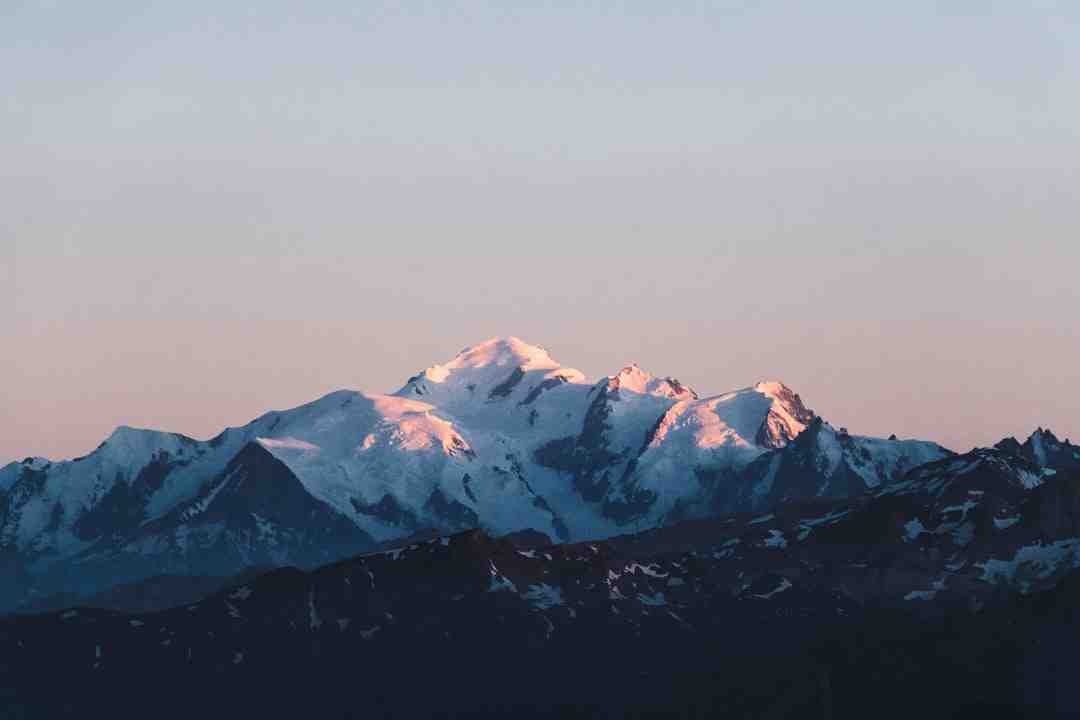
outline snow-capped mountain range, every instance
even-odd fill
[[[173,433],[120,427],[88,456],[58,463],[35,457],[0,468],[0,570],[13,590],[1,605],[17,601],[28,592],[86,591],[159,573],[226,574],[259,564],[314,566],[427,529],[449,532],[478,527],[497,535],[530,528],[561,542],[596,539],[729,511],[762,509],[789,498],[854,496],[894,480],[907,470],[952,455],[936,443],[862,438],[835,429],[807,408],[798,395],[779,382],[763,382],[735,391],[703,398],[673,378],[653,376],[634,364],[596,382],[552,359],[545,350],[512,337],[483,342],[410,378],[398,392],[380,396],[343,389],[291,410],[271,412],[204,442]]]
[[[1080,707],[1076,685],[1080,564],[1080,449],[1040,429],[1022,444],[1016,440],[927,463],[854,497],[838,497],[851,479],[868,473],[876,443],[835,433],[817,419],[792,442],[760,460],[772,473],[770,493],[798,486],[800,463],[839,469],[815,497],[791,500],[761,512],[738,512],[598,540],[554,544],[536,533],[520,532],[496,538],[480,529],[403,542],[310,570],[278,567],[185,587],[174,575],[153,578],[71,606],[61,597],[50,612],[0,616],[0,662],[7,684],[5,703],[32,709],[26,716],[47,719],[75,714],[143,717],[150,706],[158,716],[185,718],[205,712],[208,697],[217,713],[279,718],[310,714],[311,702],[334,717],[702,717],[701,708],[721,708],[725,718],[896,718],[1076,717]]]

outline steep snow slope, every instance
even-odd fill
[[[118,428],[90,455],[69,462],[52,463],[38,459],[10,465],[3,469],[3,483],[7,488],[0,516],[0,542],[46,560],[78,551],[103,533],[127,528],[138,521],[129,510],[132,505],[139,505],[160,489],[163,478],[171,468],[189,463],[198,455],[201,443],[178,434],[141,430],[123,426]]]
[[[483,524],[497,533],[532,527],[548,534],[558,534],[555,518],[530,489],[526,481],[492,462],[484,462],[452,419],[437,412],[431,404],[396,396],[379,396],[343,391],[331,394],[298,412],[285,413],[275,431],[275,437],[258,437],[255,441],[287,465],[311,494],[342,513],[377,540],[388,539],[424,527],[459,529]]]
[[[815,415],[802,404],[800,398],[779,382],[763,382],[749,388],[697,401],[685,401],[674,406],[662,419],[642,458],[642,464],[654,467],[665,462],[685,462],[687,455],[696,455],[701,463],[723,462],[741,466],[769,448],[782,447],[801,433]]]
[[[532,467],[531,476],[537,478],[536,486],[571,528],[573,537],[603,537],[619,531],[625,519],[610,499],[622,492],[617,485],[632,471],[640,454],[650,441],[661,417],[675,404],[696,399],[696,394],[672,378],[658,378],[632,365],[592,386],[586,395],[587,404],[578,410],[578,420],[571,434],[531,445],[528,457]]]
[[[460,528],[481,524],[499,533],[530,526],[556,537],[560,529],[553,516],[522,480],[498,463],[478,463],[475,453],[451,421],[434,413],[431,405],[394,396],[370,396],[342,390],[292,410],[268,413],[244,427],[229,429],[206,443],[170,433],[120,428],[88,457],[66,462],[33,461],[6,466],[0,476],[7,488],[0,506],[0,541],[19,550],[30,562],[47,564],[84,551],[99,541],[125,535],[172,513],[180,508],[215,502],[207,490],[220,479],[231,460],[253,441],[284,463],[313,498],[328,505],[376,540],[400,536],[421,527]]]
[[[750,388],[703,399],[684,400],[672,405],[660,419],[640,454],[609,500],[609,512],[621,513],[625,518],[654,525],[674,513],[670,519],[702,514],[717,505],[717,497],[730,492],[736,475],[755,459],[772,448],[782,448],[801,433],[815,416],[802,402],[799,396],[779,382],[761,382]]]

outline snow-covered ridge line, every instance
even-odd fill
[[[204,441],[162,432],[120,427],[93,453],[76,461],[16,463],[0,469],[0,491],[7,496],[9,510],[0,519],[0,541],[16,547],[31,568],[90,555],[130,564],[130,558],[168,558],[182,568],[190,556],[222,542],[237,550],[229,563],[304,563],[308,552],[327,543],[309,517],[320,516],[348,546],[396,540],[424,530],[454,531],[478,526],[497,534],[533,529],[556,541],[599,538],[708,514],[733,505],[754,509],[782,493],[847,492],[882,484],[918,457],[937,458],[936,446],[838,438],[839,455],[822,439],[815,451],[815,476],[795,480],[777,454],[788,453],[818,419],[795,392],[775,380],[704,398],[674,378],[654,375],[633,364],[596,382],[556,361],[547,351],[512,337],[487,340],[414,375],[395,394],[381,395],[341,389],[295,408],[270,412]],[[859,488],[829,479],[843,469],[861,478]],[[768,492],[749,492],[768,473]],[[306,517],[291,508],[308,507]]]

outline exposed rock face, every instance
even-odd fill
[[[778,407],[771,408],[755,437],[756,444],[771,449],[782,448],[795,439],[801,431],[800,427],[805,428],[815,419],[815,414],[804,405],[799,395],[780,383],[761,383],[756,387],[767,392],[776,400]]]
[[[1011,437],[998,443],[995,448],[1009,454],[1020,456],[1031,462],[1056,471],[1073,471],[1080,470],[1080,447],[1073,445],[1068,439],[1061,441],[1048,429],[1039,428],[1022,443]]]
[[[896,480],[909,469],[951,456],[949,451],[935,444],[919,441],[884,440],[855,436],[836,430],[816,416],[795,440],[784,447],[761,455],[741,473],[738,479],[727,484],[731,494],[722,506],[730,510],[760,510],[786,500],[817,498],[844,498],[857,496]]]

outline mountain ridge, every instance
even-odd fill
[[[403,542],[304,571],[287,567],[211,584],[205,597],[129,614],[85,607],[0,619],[0,643],[16,697],[44,718],[62,706],[123,708],[122,715],[143,713],[154,694],[179,683],[205,692],[169,707],[182,717],[204,704],[205,693],[234,699],[237,711],[296,714],[315,696],[323,710],[407,717],[452,713],[497,717],[622,717],[650,712],[667,717],[700,717],[702,708],[724,708],[724,716],[821,718],[1056,717],[1080,710],[1075,684],[1076,605],[1080,583],[1080,475],[1065,457],[1048,452],[1030,460],[1006,444],[925,463],[856,497],[787,498],[771,509],[692,520],[600,540],[551,545],[542,538],[500,538],[478,529]],[[800,447],[788,446],[799,457],[845,435],[816,418]],[[147,580],[147,593],[127,588],[98,601],[127,607],[170,580]],[[58,672],[65,680],[66,695],[42,693]],[[357,665],[376,693],[356,691]],[[300,683],[308,690],[301,703],[292,689]]]
[[[156,563],[187,572],[215,575],[239,571],[251,563],[310,565],[330,559],[313,549],[326,540],[322,531],[286,512],[263,513],[253,508],[276,508],[269,495],[292,487],[297,502],[334,529],[332,546],[344,552],[406,536],[426,527],[449,532],[477,525],[497,534],[531,530],[562,541],[598,538],[755,504],[747,489],[768,471],[758,459],[787,449],[817,417],[794,391],[774,380],[719,395],[702,396],[674,378],[651,374],[633,363],[595,382],[556,361],[545,349],[510,337],[488,339],[410,377],[398,391],[383,395],[341,389],[294,408],[267,412],[243,426],[228,428],[205,442],[174,433],[119,426],[92,454],[71,461],[15,463],[0,468],[0,546],[17,558],[22,570],[45,585],[21,591],[51,594],[76,589],[94,591],[99,578],[115,571],[127,577]],[[870,481],[849,484],[852,493],[898,474],[908,457],[891,441],[855,442],[849,468],[876,468]],[[920,458],[946,457],[949,451],[932,443],[920,443]],[[803,494],[823,483],[817,476],[800,480]],[[226,479],[241,470],[246,479],[239,485]],[[277,485],[259,482],[259,473],[278,478]],[[236,503],[236,488],[242,487],[247,505]]]

